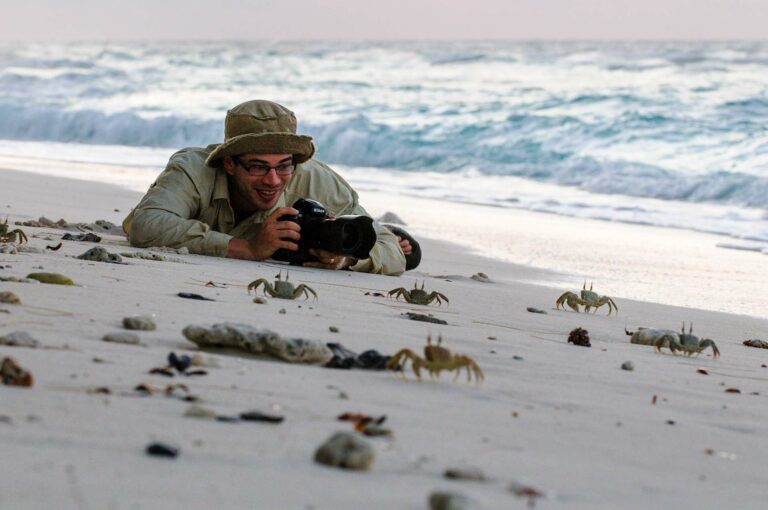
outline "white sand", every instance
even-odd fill
[[[2,509],[202,508],[424,509],[430,491],[441,489],[464,493],[480,508],[524,508],[527,502],[506,490],[513,480],[524,481],[550,494],[540,508],[764,508],[768,421],[768,351],[741,346],[741,339],[768,337],[768,320],[619,299],[619,317],[552,310],[559,291],[522,282],[557,278],[544,272],[473,255],[460,246],[423,237],[424,260],[417,270],[401,278],[292,268],[291,281],[308,283],[320,297],[311,302],[270,299],[264,306],[253,303],[244,286],[261,276],[271,280],[279,265],[183,255],[188,264],[127,259],[128,266],[86,262],[74,258],[94,244],[65,241],[61,251],[0,256],[1,276],[22,276],[42,268],[71,276],[80,286],[69,287],[0,282],[0,290],[17,293],[23,305],[0,305],[0,333],[26,330],[51,350],[0,346],[0,356],[11,356],[35,375],[33,389],[0,386],[0,433],[0,505]],[[443,376],[440,382],[404,380],[384,372],[333,370],[228,354],[210,354],[221,363],[206,376],[166,378],[146,371],[163,364],[168,351],[195,353],[195,346],[184,339],[180,330],[189,323],[210,324],[227,320],[244,322],[291,336],[338,342],[358,352],[372,347],[390,354],[403,347],[419,351],[429,333],[442,335],[448,348],[476,359],[487,377],[480,386]],[[121,220],[140,194],[107,185],[0,170],[0,206],[12,222],[44,215],[71,221]],[[394,439],[371,438],[377,456],[370,472],[350,472],[316,465],[312,459],[315,448],[335,431],[352,429],[334,417],[346,411],[387,415]],[[714,361],[708,353],[694,358],[655,353],[653,348],[629,344],[623,327],[651,326],[676,328],[682,320],[694,322],[695,333],[715,339],[723,355]],[[189,404],[159,395],[141,398],[132,390],[139,382],[161,387],[183,382],[210,407],[225,415],[253,409],[285,415],[282,425],[208,422],[182,416]],[[450,306],[425,308],[363,294],[412,285],[415,279],[451,298]],[[123,316],[155,313],[158,331],[140,333],[144,347],[101,342],[103,334],[120,330]],[[491,480],[487,482],[458,482],[441,478],[445,468],[479,466]],[[176,443],[183,451],[175,461],[145,456],[144,447],[154,439]],[[62,231],[24,227],[34,248],[57,243]],[[588,329],[593,342],[590,349],[566,344],[567,332],[578,326]],[[400,315],[406,311],[427,312],[449,321],[447,326],[410,321]],[[124,239],[108,235],[101,244],[112,252],[131,250]],[[213,303],[176,298],[176,292],[194,292],[217,299]],[[479,283],[468,277],[482,270],[496,283]],[[109,386],[111,395],[88,394],[88,389]],[[527,305],[547,309],[548,315],[526,313]],[[628,359],[636,365],[632,373],[618,368]],[[206,281],[225,282],[226,288],[204,287]],[[378,204],[364,203],[374,215],[383,212]],[[740,388],[741,394],[725,393],[727,387]]]

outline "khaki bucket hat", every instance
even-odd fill
[[[293,154],[295,164],[300,164],[310,159],[315,151],[311,136],[296,135],[297,121],[293,112],[276,103],[264,100],[253,100],[241,104],[228,111],[225,120],[225,141],[210,153],[206,161],[207,166],[216,167],[222,166],[222,157],[248,153],[265,154]]]

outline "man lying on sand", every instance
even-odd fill
[[[299,198],[311,198],[323,204],[330,215],[369,215],[358,202],[358,195],[344,179],[323,163],[311,158],[316,150],[310,136],[296,135],[296,119],[293,112],[278,104],[262,100],[252,100],[237,106],[226,114],[224,143],[203,148],[185,148],[174,154],[166,167],[137,206],[123,222],[123,228],[133,246],[142,247],[157,246],[186,247],[193,253],[251,260],[265,260],[282,248],[296,252],[301,235],[299,225],[291,221],[277,221],[281,216],[298,214],[290,205]],[[368,259],[358,260],[321,250],[311,252],[318,260],[303,265],[328,269],[347,269],[364,272],[397,275],[406,270],[406,258],[410,257],[408,269],[415,267],[413,257],[418,251],[418,244],[403,230],[374,223],[377,239]],[[390,230],[398,232],[397,238]]]

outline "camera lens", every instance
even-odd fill
[[[344,224],[341,230],[341,240],[342,248],[347,251],[354,251],[357,247],[360,241],[360,235],[359,228],[352,223],[344,223]]]

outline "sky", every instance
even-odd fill
[[[157,40],[230,40],[255,39],[278,40],[336,39],[343,40],[489,39],[762,39],[768,38],[768,0],[123,0],[0,0],[0,41]]]

